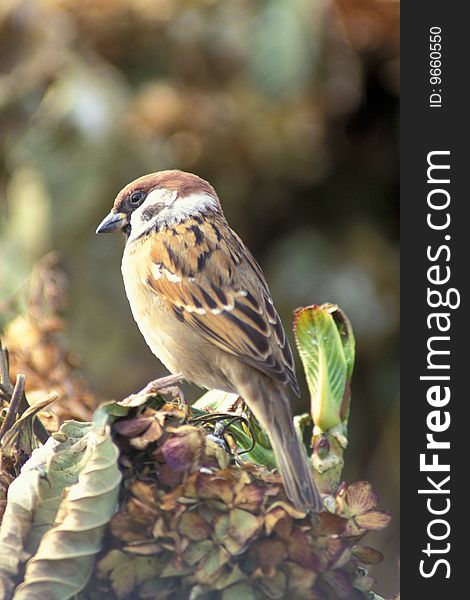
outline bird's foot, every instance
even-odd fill
[[[182,390],[178,384],[182,382],[184,378],[182,374],[176,374],[159,378],[151,381],[141,390],[135,394],[132,394],[121,401],[120,404],[127,406],[138,406],[144,403],[149,396],[162,395],[170,395],[174,398],[178,398],[179,403],[183,410],[185,420],[189,412],[189,407]]]
[[[179,385],[184,379],[183,374],[176,374],[163,377],[149,382],[138,394],[150,395],[161,394],[170,394],[174,397],[179,396],[180,389]]]
[[[182,416],[180,420],[184,424],[188,419],[190,411],[190,408],[183,391],[180,386],[175,384],[176,385],[169,385],[158,390],[158,393],[164,395],[171,395],[176,402],[177,406],[182,410]]]

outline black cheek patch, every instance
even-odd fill
[[[141,215],[143,221],[149,221],[160,213],[164,208],[164,203],[156,203],[149,206],[142,211]],[[129,210],[133,211],[139,207],[131,205]]]
[[[148,208],[142,211],[142,220],[147,221],[151,220],[155,213],[153,207],[152,208]]]

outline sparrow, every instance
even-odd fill
[[[125,289],[135,321],[152,352],[172,374],[182,374],[184,379],[206,389],[215,389],[240,395],[269,437],[288,498],[301,512],[321,511],[322,503],[306,453],[296,434],[287,389],[289,385],[299,394],[292,353],[261,268],[238,235],[228,225],[215,190],[208,182],[193,174],[176,170],[167,170],[143,176],[125,186],[116,197],[112,210],[97,227],[97,233],[123,231],[127,239],[121,265]]]

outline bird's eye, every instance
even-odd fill
[[[138,204],[143,200],[144,196],[143,192],[141,191],[135,191],[137,192],[133,192],[130,197],[130,202],[134,205]]]

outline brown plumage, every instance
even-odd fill
[[[183,224],[162,231],[152,240],[150,254],[152,266],[149,270],[148,283],[175,313],[177,317],[184,321],[205,338],[223,350],[231,353],[247,364],[284,383],[291,383],[297,393],[298,388],[294,373],[293,358],[279,317],[272,303],[268,288],[260,269],[237,235],[221,222],[215,224],[221,233],[219,241],[212,227],[204,228],[192,219]],[[151,272],[155,270],[153,265],[161,265],[162,276],[156,278]],[[252,277],[255,271],[257,278]]]
[[[321,499],[313,481],[307,458],[296,436],[285,386],[289,383],[298,394],[292,354],[261,269],[239,237],[228,225],[213,187],[194,175],[177,171],[167,171],[146,176],[126,186],[117,197],[112,211],[99,227],[98,231],[122,229],[128,234],[122,265],[125,287],[134,317],[150,348],[172,373],[182,373],[187,380],[209,389],[219,389],[240,394],[269,435],[289,498],[302,510],[320,510]]]

